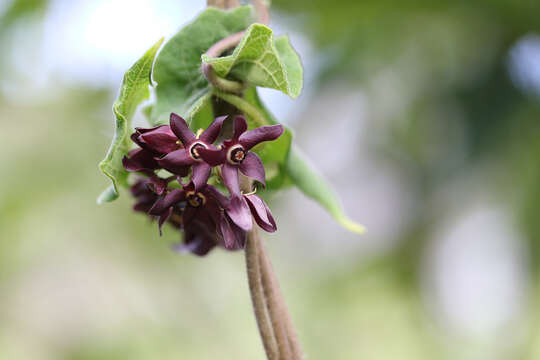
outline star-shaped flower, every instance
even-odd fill
[[[240,196],[240,190],[238,184],[238,170],[243,174],[261,183],[265,186],[265,171],[261,160],[256,154],[250,151],[253,147],[262,142],[274,140],[281,136],[284,130],[281,124],[260,127],[247,131],[247,123],[244,117],[240,116],[236,116],[234,120],[234,131],[232,139],[224,141],[220,149],[206,148],[199,151],[200,157],[207,163],[213,166],[222,165],[221,169],[224,182],[231,193],[236,196]]]
[[[169,180],[171,179],[161,179],[154,175],[150,178],[140,177],[130,188],[131,193],[135,197],[136,201],[133,207],[135,211],[147,213],[153,218],[155,217],[148,213],[159,198],[159,194],[163,192],[162,186],[166,187]],[[161,227],[167,220],[174,226],[178,228],[181,226],[182,208],[171,208],[157,215],[160,232],[161,234]],[[158,192],[155,188],[159,188]]]
[[[170,120],[170,128],[182,144],[183,148],[173,151],[163,157],[155,159],[159,165],[177,175],[178,171],[187,167],[192,166],[193,171],[191,179],[194,183],[195,189],[198,189],[206,183],[210,174],[211,166],[202,159],[200,155],[200,150],[205,149],[217,149],[212,144],[220,134],[222,126],[226,116],[216,118],[209,127],[198,136],[190,130],[185,120],[175,113],[171,113]]]
[[[124,157],[122,161],[125,169],[131,172],[142,172],[151,175],[153,172],[161,167],[154,158],[159,157],[183,147],[178,143],[178,139],[173,133],[168,125],[162,125],[152,128],[136,128],[134,133],[131,136],[131,140],[140,147],[131,151]],[[176,173],[181,176],[187,176],[190,167],[176,168]]]

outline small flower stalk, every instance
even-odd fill
[[[170,124],[151,128],[136,128],[130,139],[138,146],[121,160],[125,169],[139,175],[136,182],[131,188],[131,193],[136,199],[135,210],[146,213],[150,217],[157,220],[160,235],[164,224],[168,223],[183,233],[183,243],[174,246],[174,250],[191,252],[201,257],[217,246],[231,251],[245,248],[246,234],[253,228],[253,221],[266,232],[276,232],[276,223],[268,206],[256,193],[256,186],[248,194],[240,190],[239,173],[265,187],[265,169],[259,157],[250,150],[259,143],[276,140],[283,132],[283,127],[279,124],[247,130],[247,122],[243,116],[236,116],[232,119],[234,131],[231,138],[215,143],[221,134],[226,116],[217,117],[207,128],[194,133],[183,118],[175,113],[170,114]]]

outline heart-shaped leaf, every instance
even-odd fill
[[[274,40],[272,30],[263,24],[253,24],[247,30],[241,41],[231,55],[217,58],[212,58],[205,54],[202,57],[203,62],[211,64],[218,75],[222,77],[228,76],[248,83],[252,85],[277,89],[294,98],[299,97],[302,87],[303,69],[298,55],[292,47],[287,37],[283,36]]]

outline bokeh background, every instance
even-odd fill
[[[540,2],[533,0],[436,1],[274,0],[271,24],[277,33],[289,33],[305,64],[305,91],[299,100],[293,101],[273,90],[263,91],[263,97],[278,118],[295,129],[296,140],[336,187],[350,216],[366,225],[370,231],[362,237],[345,232],[319,207],[294,189],[283,192],[271,203],[280,230],[266,241],[309,359],[364,360],[405,359],[540,359]],[[168,248],[178,237],[170,228],[160,239],[156,228],[144,216],[130,212],[131,201],[125,192],[117,202],[99,207],[94,200],[109,181],[96,169],[110,142],[113,127],[112,104],[125,70],[162,35],[170,35],[205,7],[205,1],[159,0],[0,0],[0,360],[197,359],[264,359],[251,308],[242,254],[216,251],[204,258],[176,254]]]

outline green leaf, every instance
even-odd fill
[[[217,58],[212,58],[204,54],[202,58],[203,62],[211,64],[218,75],[224,78],[228,75],[253,85],[277,89],[294,98],[299,97],[302,87],[302,77],[303,71],[299,57],[285,35],[273,41],[273,31],[263,24],[253,24],[247,29],[246,33],[239,44],[231,55]]]
[[[365,232],[365,228],[361,225],[354,222],[347,217],[340,203],[338,196],[330,185],[322,176],[308,161],[304,154],[295,146],[291,149],[287,163],[287,171],[289,176],[294,183],[304,194],[317,202],[327,210],[341,225],[349,230],[360,234]]]
[[[115,188],[116,187],[112,184],[106,189],[98,196],[97,201],[98,204],[102,204],[107,202],[111,202],[115,200],[119,197],[119,195]]]
[[[201,55],[209,49],[216,42],[228,36],[246,29],[253,20],[252,8],[248,6],[243,6],[230,11],[224,11],[213,8],[208,8],[197,17],[194,21],[183,28],[166,43],[156,59],[153,74],[153,80],[158,83],[155,88],[156,94],[156,101],[153,107],[151,116],[153,125],[167,123],[171,112],[175,112],[187,119],[189,110],[196,102],[208,92],[209,88],[207,81],[201,70]]]
[[[254,151],[258,153],[265,164],[265,165],[272,162],[276,162],[279,164],[285,164],[291,145],[293,134],[291,130],[284,126],[285,131],[277,140],[270,142],[263,143],[255,147]],[[265,125],[280,124],[266,107],[260,98],[257,91],[256,87],[253,86],[245,90],[244,95],[245,101],[256,108],[263,116],[266,122],[262,124],[253,124],[252,128]],[[250,120],[250,116],[248,116],[248,121]]]
[[[116,120],[116,128],[112,143],[104,160],[100,162],[99,166],[103,173],[110,178],[113,184],[112,188],[106,189],[104,193],[98,198],[98,203],[111,201],[117,198],[119,193],[119,185],[127,186],[127,173],[122,165],[122,158],[128,153],[130,146],[129,132],[131,131],[131,121],[138,105],[149,97],[149,87],[153,61],[156,54],[164,39],[161,39],[151,48],[125,73],[118,98],[113,105],[113,110]]]
[[[302,90],[302,65],[297,53],[292,47],[287,36],[282,36],[273,41],[272,31],[269,27],[259,24],[253,24],[247,30],[242,40],[231,55],[217,58],[212,58],[205,54],[202,56],[203,62],[211,64],[218,75],[224,77],[230,74],[235,78],[246,82],[250,84],[279,90],[293,98],[297,98]]]
[[[286,35],[275,38],[274,44],[284,67],[290,88],[290,94],[296,94],[291,97],[295,98],[300,95],[303,84],[303,68],[299,56],[292,46],[289,39]]]
[[[193,132],[196,132],[200,129],[205,129],[213,122],[215,118],[214,113],[212,102],[212,94],[209,92],[204,95],[194,104],[192,106],[188,112],[187,120],[190,127]]]

